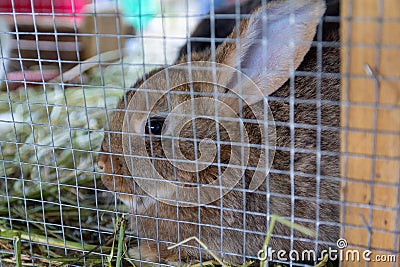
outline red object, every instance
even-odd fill
[[[82,9],[87,2],[87,0],[26,0],[0,0],[0,12],[10,12],[32,13],[33,10],[36,13],[64,13],[73,15],[74,14],[80,13]],[[34,9],[32,9],[32,1]],[[54,6],[54,11],[52,10]]]

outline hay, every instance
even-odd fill
[[[108,253],[106,246],[98,247],[100,238],[104,241],[110,238],[106,233],[113,233],[115,213],[108,203],[114,199],[102,186],[96,164],[96,159],[104,134],[107,119],[125,92],[125,88],[131,86],[143,72],[143,64],[129,64],[122,70],[121,65],[113,64],[103,67],[101,72],[98,67],[88,72],[85,86],[71,87],[56,83],[50,83],[37,87],[22,87],[10,92],[0,91],[0,232],[1,261],[16,264],[52,264],[56,266],[76,262],[78,258],[83,257],[78,261],[87,265],[101,266],[105,262],[98,253]],[[14,254],[15,239],[19,240],[19,254]],[[93,250],[91,254],[86,255],[81,252]]]

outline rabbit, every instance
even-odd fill
[[[164,69],[157,69],[147,74],[126,93],[111,118],[98,159],[98,166],[103,170],[102,179],[104,185],[126,205],[133,215],[132,224],[139,238],[138,251],[140,259],[160,263],[182,261],[209,260],[213,257],[193,241],[172,250],[167,247],[195,235],[212,251],[228,263],[243,264],[246,259],[256,259],[265,239],[271,214],[276,214],[317,232],[315,237],[310,237],[277,222],[268,246],[274,250],[295,251],[315,250],[319,252],[335,244],[339,236],[340,166],[339,162],[340,90],[339,68],[340,62],[340,49],[333,46],[322,47],[322,57],[318,59],[318,48],[311,44],[326,7],[323,0],[278,0],[257,8],[235,28],[225,41],[216,48],[214,56],[210,49],[192,53],[177,59],[178,66],[200,62],[206,66],[212,62],[239,69],[259,87],[261,94],[254,94],[254,87],[230,75],[216,75],[220,85],[214,87],[209,71],[193,69],[190,75],[195,77],[192,83],[185,83],[188,73],[171,71],[167,80]],[[198,205],[173,205],[174,195],[163,186],[158,185],[156,197],[149,192],[149,188],[142,186],[140,177],[155,178],[153,169],[166,180],[187,183],[186,190],[195,184],[203,185],[216,182],[227,167],[232,157],[236,157],[235,143],[229,141],[241,135],[242,130],[228,132],[235,124],[210,122],[209,118],[197,117],[182,125],[172,124],[167,115],[172,110],[179,110],[185,114],[192,114],[190,108],[180,104],[192,100],[200,101],[201,95],[215,95],[215,89],[218,93],[222,113],[248,120],[243,123],[249,143],[257,145],[264,144],[264,134],[271,135],[276,147],[270,170],[255,190],[250,190],[257,165],[264,152],[258,146],[251,146],[247,163],[242,172],[236,172],[239,176],[236,185],[218,198]],[[170,142],[163,143],[162,138],[172,131],[178,126],[180,133],[178,141],[180,152],[187,161],[177,167],[166,159]],[[213,140],[221,143],[216,155],[206,167],[199,163],[198,172],[186,170],[186,166],[191,166],[209,150],[201,148],[201,140]],[[252,122],[269,109],[275,122],[274,132],[268,128],[266,133],[261,124]],[[128,149],[143,145],[147,153],[127,156],[126,140],[133,136],[137,142],[128,143]],[[338,29],[331,28],[323,33],[324,40],[338,40]],[[214,106],[203,105],[194,106],[195,111],[215,112]],[[242,105],[235,99],[236,89],[231,93],[229,88],[239,88],[245,101]],[[139,89],[149,80],[153,93],[144,93]],[[179,84],[171,90],[180,93],[165,93],[164,89],[170,88],[170,83]],[[291,69],[305,74],[291,77]],[[267,39],[267,50],[263,49],[261,38]],[[147,155],[152,165],[142,164]],[[147,110],[148,101],[155,103],[151,110]],[[296,39],[294,47],[289,44]],[[128,136],[126,126],[130,127]],[[266,14],[266,21],[261,18]]]

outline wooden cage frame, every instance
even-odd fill
[[[400,233],[400,130],[400,0],[341,0],[342,69],[342,143],[341,147],[342,201],[342,236],[349,244],[344,251],[357,250],[362,253],[366,250],[371,250],[370,263],[360,258],[360,261],[342,260],[342,266],[400,266]],[[395,262],[378,262],[374,255],[392,255],[396,257]]]

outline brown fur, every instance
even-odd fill
[[[283,86],[271,95],[268,102],[276,123],[276,143],[277,149],[271,171],[267,179],[256,192],[246,192],[241,188],[248,186],[252,171],[246,171],[246,179],[238,183],[237,187],[220,200],[212,203],[207,207],[177,207],[153,200],[148,196],[134,183],[123,156],[121,135],[124,112],[115,112],[110,123],[110,133],[106,135],[102,147],[103,154],[99,157],[99,165],[105,169],[102,178],[105,186],[127,202],[135,203],[132,208],[137,220],[137,234],[142,238],[140,256],[145,259],[164,262],[177,259],[178,250],[166,250],[167,246],[192,236],[196,236],[225,260],[238,263],[243,261],[243,256],[255,257],[263,244],[267,230],[267,220],[271,214],[287,217],[293,216],[295,222],[316,230],[315,220],[319,222],[318,243],[318,251],[328,247],[329,243],[336,242],[339,236],[339,228],[336,224],[339,218],[339,133],[338,128],[340,124],[339,94],[340,80],[334,77],[321,77],[320,99],[317,98],[318,82],[316,75],[306,76],[296,75],[294,82],[294,121],[297,125],[294,130],[293,143],[291,145],[290,114],[290,81],[286,82]],[[322,52],[322,73],[339,73],[339,48],[325,47]],[[291,229],[278,223],[269,246],[276,250],[290,250]],[[186,261],[212,258],[207,252],[199,250],[196,242],[189,242],[190,247],[184,246],[180,248],[180,259]],[[216,140],[215,124],[203,119],[196,119],[196,139],[208,138]],[[312,46],[297,70],[313,73],[318,73],[317,49]],[[293,240],[293,248],[300,252],[305,249],[314,249],[316,239],[293,230],[294,238],[304,238],[310,241]],[[208,183],[218,178],[218,168],[214,165],[198,173],[199,183]],[[165,161],[155,160],[154,165],[164,176],[174,180],[175,175],[172,165]],[[247,123],[246,128],[252,144],[262,144],[259,125]],[[152,151],[147,140],[148,150],[156,158],[164,158],[161,144],[157,138],[153,138]],[[320,177],[319,194],[317,199],[317,144],[318,134],[317,125],[321,126],[320,131],[320,160],[319,173]],[[192,61],[209,61],[211,56],[210,50],[191,54]],[[180,141],[182,151],[186,152],[188,158],[193,158],[193,141]],[[196,174],[177,170],[177,178],[182,181],[196,181]],[[324,40],[337,40],[337,28],[331,26],[324,31]],[[249,166],[256,166],[260,152],[257,148],[252,148]],[[222,163],[229,161],[230,153],[230,146],[226,145],[219,156]],[[136,91],[132,90],[125,95],[118,107],[122,111]],[[192,123],[183,128],[182,137],[193,137]],[[212,85],[196,85],[193,90],[201,92],[212,91]],[[179,103],[191,97],[187,95],[178,95],[173,97],[172,103]],[[253,119],[254,115],[249,107],[244,107],[242,117]],[[162,98],[157,106],[159,110],[168,111],[166,98]],[[221,49],[220,61],[235,48]],[[254,111],[262,111],[262,102],[251,105]],[[220,133],[221,141],[230,141],[223,128]],[[321,121],[317,121],[318,104],[321,100]],[[181,86],[175,90],[189,91],[189,86]],[[292,145],[296,150],[292,161],[290,149]],[[139,88],[143,81],[139,81],[133,88]],[[153,76],[158,70],[148,74],[147,78]],[[310,100],[310,103],[301,103],[302,100]],[[178,63],[186,62],[185,56]],[[290,173],[295,173],[292,181]],[[319,218],[315,217],[319,209]]]

